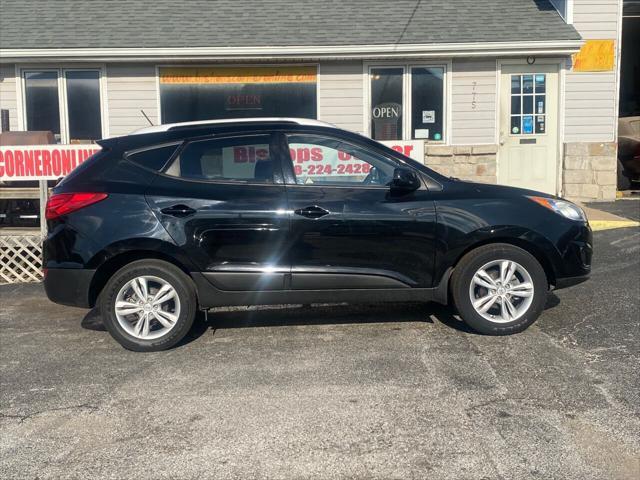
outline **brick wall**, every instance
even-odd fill
[[[607,143],[593,143],[581,142],[579,143],[566,143],[564,149],[565,153],[563,167],[563,196],[578,201],[611,200],[616,199],[617,144],[613,142]]]
[[[441,146],[427,145],[425,148],[425,164],[431,168],[442,174],[476,182],[491,183],[497,183],[496,168],[496,162],[497,146],[491,145]]]

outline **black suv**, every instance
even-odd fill
[[[49,233],[44,245],[45,285],[48,298],[61,304],[85,307],[99,306],[106,329],[126,348],[139,351],[163,350],[177,344],[191,328],[197,310],[220,306],[328,302],[434,301],[445,304],[452,299],[463,320],[480,333],[501,335],[519,332],[528,327],[542,312],[548,290],[581,282],[590,273],[592,233],[582,210],[572,203],[538,192],[500,186],[465,182],[440,175],[425,166],[366,137],[314,121],[291,119],[255,119],[178,124],[147,128],[132,135],[100,141],[102,150],[75,170],[56,187],[46,209]]]

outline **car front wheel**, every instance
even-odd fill
[[[483,246],[471,251],[462,258],[455,270],[452,279],[452,293],[454,302],[463,320],[472,328],[481,333],[492,335],[505,335],[523,331],[537,319],[543,310],[546,300],[548,284],[544,270],[536,258],[523,249],[507,244],[492,244]]]
[[[196,298],[195,289],[190,278],[176,266],[166,262],[155,260],[139,260],[131,263],[117,271],[108,282],[101,294],[100,306],[105,326],[115,340],[129,350],[144,352],[165,350],[177,344],[189,331],[193,323],[196,311]]]

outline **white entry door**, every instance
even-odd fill
[[[498,161],[498,183],[535,190],[552,194],[557,194],[558,130],[558,65],[533,65],[502,65],[501,75],[499,144]]]

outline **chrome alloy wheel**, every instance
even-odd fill
[[[484,265],[474,275],[470,285],[469,292],[471,302],[476,312],[487,320],[497,323],[507,323],[518,319],[524,315],[532,304],[534,293],[534,287],[532,279],[526,269],[516,262],[509,260],[495,260]]]
[[[180,313],[180,302],[176,290],[166,281],[156,276],[139,276],[127,282],[118,292],[115,303],[115,313],[119,324],[128,334],[138,339],[151,340],[159,338],[167,334],[177,323]]]

